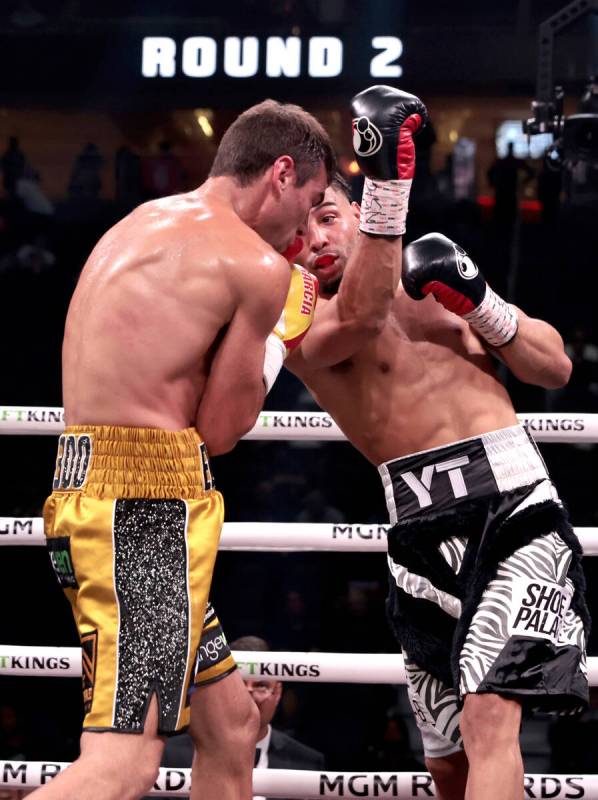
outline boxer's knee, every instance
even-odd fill
[[[463,710],[461,715],[460,726],[466,753],[470,759],[475,756],[480,755],[487,757],[498,750],[504,752],[509,749],[519,747],[519,734],[521,722],[521,706],[517,701],[505,698],[495,694],[468,694],[465,698]]]
[[[212,754],[219,759],[224,759],[233,767],[235,763],[243,764],[249,757],[252,763],[259,725],[259,712],[241,679],[239,673],[235,672],[218,682],[199,689],[193,695],[191,704],[192,716],[190,732],[198,753]]]

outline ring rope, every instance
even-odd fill
[[[386,534],[391,525],[366,523],[360,524],[249,522],[224,522],[219,548],[223,551],[287,552],[300,551],[339,552],[387,552]],[[0,517],[0,546],[44,546],[46,542],[42,517]],[[598,527],[579,527],[574,529],[581,543],[585,557],[598,555]]]
[[[307,770],[253,769],[253,794],[274,798],[306,798],[310,800],[317,798],[361,797],[395,798],[428,798],[436,796],[432,779],[428,773],[405,772],[398,773],[384,772],[377,773],[357,772],[323,772]],[[524,777],[526,797],[560,800],[565,798],[582,797],[586,800],[598,800],[598,775],[556,774],[552,775],[532,774]],[[68,767],[70,763],[60,762],[0,761],[0,785],[16,789],[33,788],[47,784],[58,774]],[[160,768],[158,779],[149,794],[153,796],[173,796],[188,795],[191,787],[191,770],[184,768]]]
[[[336,441],[347,439],[329,415],[323,412],[311,411],[263,411],[259,416],[252,430],[243,438],[247,440],[310,441]],[[525,426],[536,441],[545,442],[578,443],[598,443],[598,414],[584,413],[537,413],[533,414],[519,414],[518,419]],[[0,406],[0,435],[59,435],[64,429],[64,413],[61,407]]]
[[[233,653],[243,676],[314,682],[406,683],[402,656],[393,654],[299,653],[237,651]],[[435,797],[431,780],[425,773],[326,773],[292,770],[254,770],[254,793],[270,797],[305,798],[366,796],[389,797]],[[221,549],[385,551],[385,526],[254,523],[226,523],[223,530]],[[255,426],[244,438],[248,440],[299,441],[338,441],[346,438],[329,415],[323,412],[272,412],[261,413]],[[79,648],[0,646],[0,674],[70,677],[81,676],[81,652]],[[537,442],[598,443],[598,414],[539,414],[517,416]],[[54,407],[0,406],[0,435],[57,435],[64,430],[64,409]],[[529,796],[560,798],[571,797],[570,790],[590,800],[598,800],[598,775],[530,775],[525,778]],[[60,763],[0,761],[1,784],[16,788],[32,788],[46,783],[69,764]],[[40,544],[45,542],[41,518],[0,518],[0,544]],[[189,792],[190,770],[162,769],[152,795],[182,795]],[[586,555],[598,554],[598,528],[577,529]],[[589,685],[598,686],[598,658],[588,658]],[[534,796],[535,786],[541,792]]]
[[[250,679],[266,679],[302,682],[377,683],[404,684],[406,679],[402,656],[397,654],[337,653],[277,651],[273,652],[251,651],[231,651],[243,678]],[[82,671],[80,647],[0,645],[0,675],[31,677],[81,677]],[[215,661],[219,654],[215,650],[212,656]]]
[[[242,677],[248,679],[280,680],[298,682],[380,684],[406,684],[406,677],[402,655],[394,653],[342,653],[275,651],[232,651]],[[0,645],[0,675],[59,677],[81,677],[81,649],[77,647],[51,647],[15,645]],[[589,657],[588,661],[588,679],[591,686],[598,686],[598,657]],[[215,651],[207,656],[217,659],[219,653]]]

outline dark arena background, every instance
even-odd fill
[[[8,546],[30,534],[51,486],[57,436],[16,434],[17,422],[43,423],[52,417],[41,409],[61,408],[61,344],[66,310],[80,270],[99,236],[141,202],[194,188],[205,179],[222,133],[243,109],[267,97],[301,104],[321,121],[333,139],[341,169],[359,201],[362,181],[351,147],[350,96],[371,84],[386,83],[419,95],[429,108],[430,123],[417,140],[417,165],[405,241],[440,230],[467,249],[496,291],[529,313],[551,322],[560,331],[575,368],[567,388],[547,391],[519,383],[505,371],[503,377],[517,409],[541,441],[541,451],[575,526],[597,535],[598,349],[598,3],[594,0],[504,0],[500,2],[421,0],[225,0],[221,3],[148,0],[5,0],[0,6],[0,266],[1,438],[0,599],[0,798],[25,796],[16,765],[26,762],[70,762],[77,757],[82,711],[80,678],[60,678],[61,662],[48,656],[39,675],[26,675],[34,649],[79,647],[70,608],[57,583],[45,547]],[[335,538],[328,551],[225,550],[219,554],[211,596],[229,641],[248,634],[266,638],[271,650],[308,653],[306,664],[317,664],[318,653],[373,654],[364,664],[397,649],[384,617],[387,576],[382,525],[388,518],[377,472],[348,443],[314,438],[329,424],[302,385],[285,370],[267,398],[266,410],[296,413],[262,418],[269,431],[312,431],[310,439],[243,442],[211,465],[226,502],[226,523],[253,522],[256,537],[283,523],[326,523]],[[273,725],[324,755],[328,777],[314,784],[322,796],[432,797],[425,777],[404,784],[379,775],[426,772],[421,744],[403,685],[302,681],[300,667],[290,668]],[[598,688],[592,688],[590,708],[577,718],[525,718],[520,736],[528,778],[526,797],[598,797],[590,776],[598,771]],[[589,607],[598,616],[598,563],[585,557]],[[334,552],[334,541],[362,543],[361,550]],[[588,654],[598,658],[598,637],[591,635]]]

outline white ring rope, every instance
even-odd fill
[[[436,796],[431,776],[427,773],[404,772],[400,773],[324,772],[306,770],[253,769],[253,794],[274,798],[333,798],[346,797],[417,798],[421,800]],[[586,800],[598,800],[598,775],[557,774],[553,775],[532,774],[524,776],[525,796],[531,798],[550,798],[557,800],[582,797]],[[70,764],[63,762],[42,762],[0,761],[0,785],[16,789],[33,788],[47,784]],[[191,770],[182,768],[161,768],[157,782],[149,794],[155,796],[180,796],[189,794],[191,783]]]
[[[405,684],[406,678],[402,656],[394,653],[342,653],[271,651],[232,651],[243,678],[320,683]],[[81,677],[81,649],[77,647],[48,647],[13,645],[0,645],[0,675],[48,677]],[[588,662],[588,679],[591,686],[598,686],[598,657],[589,657]],[[215,651],[214,660],[219,655]]]
[[[397,654],[299,652],[277,651],[273,652],[251,651],[232,651],[243,678],[279,680],[301,682],[396,684],[405,684],[406,680],[402,656]],[[0,645],[0,675],[8,675],[28,677],[81,677],[81,649],[77,647],[47,647],[12,645]],[[214,660],[219,655],[215,651]]]
[[[263,411],[259,416],[255,426],[244,438],[248,440],[312,441],[346,440],[344,435],[329,415],[323,412],[311,411],[290,412],[286,411]],[[541,442],[559,442],[563,443],[598,442],[598,414],[572,413],[518,414],[519,421],[526,426],[535,440]],[[58,435],[64,430],[64,409],[57,407],[0,406],[0,435]]]
[[[402,657],[396,654],[309,653],[232,651],[243,677],[278,679],[289,681],[399,684],[406,681]],[[425,773],[323,773],[305,770],[254,770],[253,794],[278,798],[362,797],[366,796],[420,798],[435,796],[431,778]],[[386,550],[386,525],[346,525],[279,523],[225,523],[220,550],[311,550],[371,552]],[[244,438],[248,440],[309,441],[338,441],[346,438],[328,414],[321,412],[272,412],[261,413],[256,424]],[[0,675],[81,677],[81,648],[35,647],[0,645]],[[598,414],[541,414],[517,415],[537,442],[598,443]],[[0,435],[58,435],[64,430],[64,414],[61,408],[19,406],[0,407]],[[598,775],[529,775],[524,779],[528,797],[583,797],[587,800],[598,800]],[[61,763],[0,761],[0,785],[15,788],[31,788],[43,785],[69,764]],[[2,517],[0,521],[0,544],[45,544],[42,519]],[[190,791],[190,770],[163,769],[151,795],[185,795]],[[578,528],[585,555],[598,555],[598,528]],[[588,658],[589,685],[598,686],[598,658]]]
[[[219,546],[220,551],[285,552],[306,551],[335,552],[387,552],[386,533],[391,525],[367,523],[358,524],[251,522],[224,523]],[[18,517],[0,517],[0,546],[42,546],[46,544],[42,518]],[[598,556],[598,527],[577,527],[575,531],[580,540],[585,556]]]

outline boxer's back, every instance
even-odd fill
[[[239,219],[226,203],[203,199],[200,191],[143,204],[104,235],[90,256],[82,272],[68,312],[63,350],[63,393],[67,423],[110,424],[177,429],[193,424],[219,334],[232,316],[251,274],[272,252],[269,246]]]

